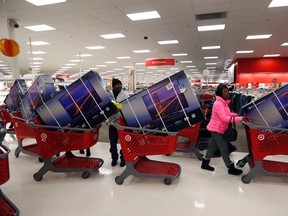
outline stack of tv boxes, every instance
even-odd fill
[[[279,88],[264,96],[243,106],[242,108],[244,112],[248,117],[253,124],[258,125],[270,127],[288,128],[288,85],[284,85],[283,87]]]
[[[33,120],[37,115],[45,125],[56,126],[63,126],[87,128],[93,128],[97,126],[119,111],[117,107],[112,103],[113,97],[112,93],[107,91],[99,74],[93,71],[89,71],[79,79],[67,86],[62,92],[56,93],[53,79],[47,75],[38,76],[25,95],[22,92],[22,100],[19,100],[20,110],[24,119]],[[123,105],[120,110],[125,122],[127,126],[138,128],[144,128],[173,131],[177,131],[201,121],[205,119],[198,100],[184,71],[181,71],[173,75],[136,94],[121,102]],[[14,93],[10,92],[11,99]]]

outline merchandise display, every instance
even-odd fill
[[[72,127],[93,128],[100,124],[112,115],[118,112],[118,108],[112,103],[113,97],[111,93],[106,90],[101,78],[97,72],[90,71],[80,78],[69,85],[61,92],[56,95],[44,104],[36,109],[36,112],[41,119],[46,125],[57,126],[66,126]]]
[[[140,128],[157,129],[172,131],[177,131],[201,121],[204,120],[204,116],[198,100],[184,71],[181,71],[132,96],[121,102],[123,105],[121,109],[121,112],[127,126]]]
[[[57,93],[54,85],[54,81],[52,77],[49,75],[39,75],[33,83],[29,88],[26,94],[20,103],[20,111],[23,118],[29,120],[34,119],[36,115],[35,110],[36,108],[40,107],[43,103],[48,101],[50,99]]]
[[[28,88],[27,87],[25,80],[21,79],[16,79],[14,82],[14,83],[10,89],[9,93],[6,97],[4,101],[4,102],[7,106],[9,110],[13,110],[13,111],[18,109],[19,108],[19,104],[26,93]]]
[[[242,107],[243,111],[248,117],[253,124],[266,126],[271,127],[288,128],[288,85],[284,85],[284,86],[254,101],[253,101]]]

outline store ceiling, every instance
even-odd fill
[[[43,51],[47,54],[33,56],[45,59],[33,62],[41,62],[41,73],[55,75],[59,69],[73,63],[69,60],[79,60],[78,54],[91,54],[91,57],[82,57],[83,62],[74,66],[63,72],[71,75],[90,68],[95,68],[104,77],[110,77],[115,76],[126,80],[127,66],[134,66],[139,73],[138,80],[145,82],[154,82],[166,75],[182,69],[192,78],[201,78],[203,70],[207,67],[216,66],[215,72],[211,72],[210,80],[218,80],[221,74],[225,77],[227,73],[222,74],[224,68],[228,61],[245,58],[263,57],[264,54],[278,54],[282,57],[288,56],[288,47],[280,45],[288,41],[288,21],[287,17],[288,7],[267,8],[272,0],[69,0],[65,3],[43,6],[38,7],[24,0],[4,0],[0,2],[1,8],[0,38],[8,37],[6,19],[13,19],[20,25],[15,30],[15,37],[21,48],[21,52],[17,57],[21,75],[31,73],[30,69],[31,57],[28,53],[31,49],[27,42],[32,41],[44,41],[51,44],[43,46],[32,46],[32,51]],[[176,63],[174,68],[148,68],[137,63],[143,63],[150,58],[175,58]],[[139,21],[131,21],[125,14],[157,10],[162,18]],[[196,26],[211,25],[214,24],[226,24],[225,30],[199,32]],[[39,24],[45,24],[55,28],[56,30],[40,32],[34,32],[23,27]],[[196,15],[214,13],[227,12],[227,16],[223,18],[196,20]],[[124,33],[125,38],[106,40],[99,35],[112,33]],[[273,34],[269,39],[255,40],[246,40],[247,36],[256,34]],[[12,59],[0,54],[0,64],[5,64],[12,68]],[[179,40],[179,44],[161,45],[156,41]],[[107,49],[95,50],[87,50],[86,46],[103,46]],[[222,48],[214,50],[202,50],[202,46],[217,46]],[[239,50],[255,50],[249,54],[235,54]],[[135,54],[134,50],[150,50],[149,53]],[[187,53],[187,56],[173,57],[174,53]],[[218,56],[218,59],[205,60],[203,57]],[[117,59],[124,56],[130,56],[130,59]],[[10,74],[5,71],[0,69],[3,75]],[[192,61],[192,63],[181,63],[181,61]],[[207,65],[207,63],[218,63],[215,65]],[[110,63],[114,60],[118,63]],[[200,74],[196,73],[197,68]]]

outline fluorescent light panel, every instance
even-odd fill
[[[115,58],[119,59],[130,59],[132,57],[128,56],[122,56],[118,57]]]
[[[76,56],[80,57],[78,56],[85,57],[91,57],[93,55],[89,54],[81,54],[79,55],[80,54],[76,55]]]
[[[271,34],[265,34],[263,35],[248,35],[246,38],[247,40],[252,39],[267,39],[271,37],[273,35]]]
[[[288,1],[286,0],[274,0],[269,4],[268,8],[277,7],[281,7],[288,6]]]
[[[205,50],[216,49],[220,49],[220,46],[205,46],[201,48],[203,49],[201,50]]]
[[[133,21],[145,20],[150,19],[160,18],[160,16],[158,12],[156,11],[147,11],[149,12],[144,12],[136,13],[126,14],[126,16],[127,16]]]
[[[35,42],[31,42],[31,45],[37,46],[46,45],[50,44],[50,43],[42,41],[33,41]],[[28,45],[30,42],[27,42]]]
[[[151,51],[149,50],[135,50],[132,52],[137,53],[149,53]]]
[[[204,57],[204,59],[218,59],[218,56],[211,56],[209,57]]]
[[[161,45],[173,44],[177,44],[180,42],[177,40],[168,40],[164,41],[159,41],[157,42]]]
[[[187,53],[179,53],[177,54],[172,54],[172,56],[187,56]]]
[[[85,48],[88,48],[86,49],[92,50],[103,49],[107,49],[103,46],[89,46]]]
[[[286,43],[281,44],[281,46],[288,46],[288,42],[284,42]]]
[[[267,54],[262,57],[279,57],[281,55],[279,54]]]
[[[218,24],[220,25],[215,25],[199,26],[197,27],[198,31],[209,31],[220,30],[224,30],[225,28],[225,24]]]
[[[37,6],[41,6],[45,5],[54,4],[66,2],[66,0],[44,0],[46,1],[42,0],[25,0],[28,2]]]
[[[235,52],[238,54],[243,54],[248,53],[252,53],[255,51],[253,50],[240,50]]]
[[[56,29],[52,27],[45,24],[41,24],[39,25],[27,26],[23,28],[25,28],[36,32],[45,31],[55,30]]]
[[[108,34],[100,35],[102,38],[107,39],[112,39],[123,38],[126,36],[121,33],[114,33],[112,34]]]
[[[180,61],[180,63],[192,63],[192,61]]]

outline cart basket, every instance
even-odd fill
[[[132,162],[137,156],[160,155],[172,154],[176,148],[178,136],[178,132],[168,132],[149,129],[137,128],[125,126],[123,122],[120,117],[119,122],[121,124],[116,124],[115,122],[111,123],[117,128],[120,142],[124,156],[125,160],[128,162]]]
[[[0,145],[0,185],[1,185],[8,181],[10,177],[9,170],[9,164],[8,155],[10,151],[10,149],[3,145]]]
[[[252,150],[254,160],[263,160],[266,156],[284,154],[288,154],[288,129],[283,128],[269,127],[268,127],[257,125],[251,124],[253,123],[244,122],[244,123],[246,127],[247,138],[250,138],[247,140],[249,146]]]

